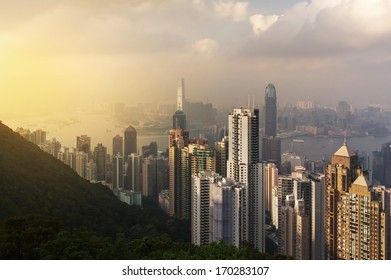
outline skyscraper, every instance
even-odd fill
[[[142,161],[141,156],[140,156],[133,153],[127,157],[126,162],[126,184],[125,188],[131,190],[135,192],[141,192],[141,184],[142,180],[141,176],[142,168]]]
[[[136,154],[137,154],[137,132],[135,128],[131,126],[129,126],[124,132],[124,159],[127,159],[129,155],[133,153]]]
[[[173,129],[180,129],[185,130],[186,128],[186,116],[184,112],[185,92],[184,78],[180,79],[178,83],[177,94],[177,109],[173,116]]]
[[[169,209],[169,214],[176,217],[180,219],[188,219],[190,218],[188,210],[190,201],[188,201],[188,195],[191,193],[184,188],[183,179],[183,171],[184,173],[182,162],[182,149],[188,146],[189,140],[189,130],[176,129],[174,130],[170,130],[169,141]]]
[[[185,130],[186,128],[186,117],[185,113],[181,110],[178,110],[174,113],[173,118],[173,129],[180,129]]]
[[[229,115],[228,123],[229,129],[228,137],[229,145],[228,149],[227,176],[235,180],[248,186],[246,194],[248,198],[248,211],[247,216],[248,234],[244,235],[245,240],[250,242],[258,251],[264,251],[265,239],[265,223],[264,218],[265,214],[264,197],[264,167],[262,163],[259,163],[259,111],[256,109],[253,111],[247,108],[235,109]]]
[[[227,170],[228,150],[228,137],[224,135],[224,138],[220,141],[215,142],[215,150],[214,158],[215,162],[214,164],[215,168],[215,172],[219,174],[224,177],[228,176],[227,175]]]
[[[122,155],[122,156],[124,155],[123,150],[123,137],[119,135],[116,135],[113,139],[113,151],[112,155],[114,156],[118,154]]]
[[[277,99],[275,86],[273,84],[269,84],[266,86],[265,93],[265,136],[268,137],[275,137],[276,135],[277,123]]]
[[[192,202],[191,221],[191,235],[192,243],[196,245],[204,245],[210,243],[210,194],[211,184],[215,183],[216,179],[213,173],[202,173],[193,175],[191,179],[192,185],[191,190],[192,188],[191,197]]]
[[[265,123],[265,133],[263,138],[262,136],[262,150],[261,157],[262,161],[271,162],[275,163],[280,170],[281,163],[281,138],[276,138],[277,130],[277,99],[276,90],[273,84],[268,84],[265,90],[265,113],[264,117]]]
[[[286,196],[285,203],[281,208],[281,223],[280,225],[281,237],[279,245],[280,249],[280,253],[294,257],[300,260],[306,260],[310,259],[310,220],[304,209],[304,199],[298,199],[292,194]]]
[[[265,167],[265,211],[269,212],[271,215],[272,211],[272,193],[273,187],[278,185],[278,170],[275,164],[273,163],[268,163]]]
[[[184,78],[182,78],[178,81],[177,94],[177,110],[182,111],[184,111],[185,93],[185,89]]]
[[[190,189],[187,183],[187,186],[184,179],[185,178],[186,169],[184,166],[182,153],[182,149],[188,146],[189,140],[189,132],[186,128],[186,116],[183,111],[184,107],[185,90],[184,85],[184,80],[183,78],[178,82],[177,95],[177,110],[173,116],[173,128],[169,133],[169,210],[169,214],[180,219],[190,219]]]
[[[124,186],[124,168],[123,155],[118,152],[117,154],[113,156],[113,187],[118,189],[122,189]]]
[[[144,196],[148,196],[157,199],[158,195],[157,186],[157,177],[156,162],[154,157],[153,156],[149,156],[149,157],[143,159],[142,168],[142,193]]]
[[[191,224],[192,240],[192,244],[200,245],[223,240],[228,244],[239,247],[242,241],[246,240],[247,232],[247,198],[244,184],[239,183],[231,178],[224,178],[213,172],[208,171],[205,171],[192,175],[192,186],[191,190],[192,206]]]
[[[94,148],[93,155],[94,162],[96,165],[97,175],[97,181],[105,181],[106,179],[106,161],[107,149],[101,143],[97,143],[99,144]]]
[[[326,259],[385,259],[387,255],[386,242],[386,215],[382,208],[381,197],[375,193],[362,172],[360,163],[357,154],[350,150],[344,142],[342,147],[333,155],[331,164],[328,165],[325,171],[325,203]]]

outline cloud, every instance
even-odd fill
[[[252,24],[253,28],[253,33],[257,36],[258,36],[268,29],[271,26],[278,20],[279,16],[275,15],[267,16],[265,16],[261,14],[257,14],[250,17],[250,23]]]
[[[283,16],[266,16],[259,14],[253,15],[250,20],[256,39],[250,41],[244,51],[251,54],[266,56],[319,57],[335,56],[337,57],[342,55],[351,56],[355,54],[360,57],[361,52],[376,48],[376,50],[383,49],[379,54],[385,52],[391,42],[391,2],[384,0],[332,0],[328,1],[314,0],[310,2],[300,2],[284,11]]]
[[[218,0],[220,1],[216,1],[214,5],[215,11],[218,17],[223,18],[229,17],[230,18],[235,22],[243,21],[245,20],[247,16],[248,2],[244,2],[226,1]]]
[[[195,42],[194,46],[195,50],[196,53],[201,55],[209,57],[213,55],[218,51],[219,47],[219,46],[218,42],[212,39],[208,38],[204,38]]]

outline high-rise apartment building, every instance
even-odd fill
[[[180,219],[189,219],[190,217],[189,209],[190,203],[189,199],[190,191],[185,189],[185,186],[183,182],[183,176],[184,168],[182,162],[182,149],[188,146],[189,140],[189,131],[180,129],[170,130],[169,141],[169,199],[170,215],[174,216]]]
[[[135,128],[131,126],[129,126],[124,132],[124,159],[127,159],[130,154],[135,153],[133,154],[138,154],[137,151],[137,132]]]
[[[273,200],[274,204],[276,203],[278,204],[271,207],[275,207],[275,211],[273,213],[273,220],[274,226],[278,229],[278,233],[279,243],[281,244],[280,238],[281,238],[280,226],[281,224],[281,210],[282,208],[285,204],[285,200],[287,195],[293,194],[293,181],[292,176],[288,175],[290,176],[279,176],[278,179],[278,184],[275,188],[274,193],[275,199]],[[277,224],[274,223],[277,222]]]
[[[374,192],[367,179],[362,173],[361,166],[357,154],[350,150],[344,142],[342,147],[333,155],[331,164],[328,165],[325,171],[325,223],[326,241],[325,243],[326,259],[385,259],[387,256],[386,239],[387,237],[386,214],[382,209],[382,198]]]
[[[311,259],[316,260],[324,260],[325,241],[324,226],[324,209],[325,191],[324,174],[311,174],[311,208],[312,206],[311,215]]]
[[[247,224],[248,220],[247,215],[247,194],[245,190],[245,185],[237,182],[231,178],[224,178],[213,172],[209,171],[204,171],[197,174],[192,175],[192,215],[191,219],[192,243],[198,245],[206,244],[212,242],[217,242],[223,240],[228,244],[239,247],[242,241],[247,240]]]
[[[200,245],[208,244],[210,241],[210,196],[211,184],[215,183],[218,177],[210,173],[202,173],[200,174],[192,175],[191,179],[192,181],[191,203],[192,207],[191,214],[191,235],[192,243],[199,246]]]
[[[386,234],[387,260],[391,260],[391,189],[387,188],[384,186],[373,186],[372,188],[373,192],[377,193],[377,195],[381,201],[382,209],[386,214]]]
[[[248,233],[245,237],[258,251],[265,251],[265,228],[264,181],[264,167],[262,163],[259,163],[259,111],[256,109],[253,111],[247,108],[241,108],[235,109],[229,115],[228,123],[229,129],[228,137],[229,145],[228,149],[227,172],[227,176],[247,186],[248,208],[247,219]]]
[[[280,226],[281,236],[279,245],[280,253],[291,256],[300,260],[310,260],[310,220],[304,209],[305,199],[298,199],[292,194],[286,196],[284,206],[281,207],[281,213]]]
[[[273,163],[269,163],[265,165],[265,211],[266,211],[270,213],[272,212],[272,193],[273,187],[278,185],[278,170],[275,164]]]
[[[228,150],[228,144],[229,146],[228,138],[226,135],[221,141],[217,141],[215,144],[215,153],[214,158],[215,162],[214,164],[215,168],[215,172],[219,174],[223,177],[227,177],[227,170]]]

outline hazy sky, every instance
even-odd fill
[[[331,105],[344,99],[359,107],[368,104],[391,105],[389,98],[391,90],[391,0],[315,0],[311,1],[277,0],[234,1],[222,0],[160,0],[152,1],[124,0],[0,0],[0,116],[38,111],[51,112],[74,106],[98,103],[123,102],[130,104],[150,99],[164,102],[175,101],[176,87],[179,78],[184,77],[186,81],[186,96],[193,101],[210,101],[217,105],[246,105],[247,95],[254,95],[257,103],[261,104],[266,85],[270,82],[275,83],[279,103],[307,100],[319,101]]]

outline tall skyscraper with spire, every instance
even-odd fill
[[[185,189],[185,185],[182,179],[185,172],[182,162],[182,149],[188,146],[189,142],[189,132],[186,128],[186,116],[183,110],[184,99],[185,95],[184,80],[183,78],[178,82],[177,93],[177,109],[173,116],[173,128],[169,132],[169,146],[168,144],[169,152],[169,214],[180,219],[190,219],[189,206],[190,202],[188,198],[191,192]]]
[[[185,92],[185,85],[184,78],[182,78],[178,81],[177,94],[177,110],[185,111],[184,110]]]
[[[185,92],[184,78],[181,78],[178,83],[177,92],[177,109],[173,116],[173,129],[180,129],[185,130],[186,128],[186,116],[184,112]]]

